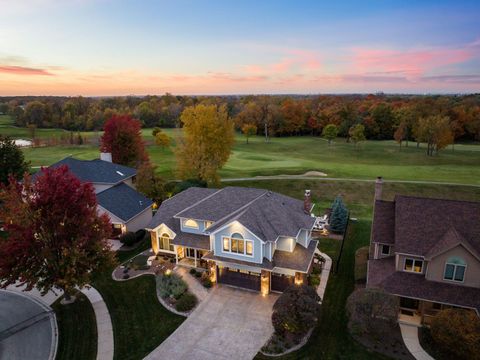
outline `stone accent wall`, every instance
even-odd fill
[[[158,247],[157,239],[157,235],[155,231],[150,231],[151,239],[151,246],[154,253],[157,254],[159,250]]]
[[[262,295],[266,295],[270,293],[270,272],[265,270],[261,270],[261,291]]]
[[[295,284],[298,285],[307,284],[307,274],[299,272],[295,272]]]

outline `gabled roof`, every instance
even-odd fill
[[[80,181],[85,182],[111,184],[116,184],[129,178],[136,174],[136,169],[98,159],[92,160],[81,160],[70,157],[68,157],[60,161],[51,165],[50,168],[56,168],[62,165],[67,165],[69,169]]]
[[[261,189],[237,187],[228,187],[221,189],[190,188],[163,202],[148,227],[152,229],[163,223],[175,232],[180,234],[180,217],[201,220],[214,221],[214,224],[206,230],[211,233],[232,222],[237,221],[250,230],[263,241],[275,241],[278,236],[284,236],[295,237],[301,229],[311,229],[315,221],[309,214],[305,214],[302,201],[273,192]]]
[[[162,202],[162,203],[158,210],[147,227],[152,230],[163,223],[169,227],[173,231],[178,234],[180,233],[180,225],[179,220],[174,218],[174,215],[186,208],[193,205],[218,191],[217,189],[191,187]]]
[[[148,208],[152,206],[153,202],[142,194],[136,191],[136,190],[122,182],[101,192],[96,195],[98,205],[99,205],[117,217],[126,222],[133,218]]]
[[[439,241],[429,250],[425,256],[428,259],[436,256],[457,246],[461,245],[464,247],[475,256],[480,259],[479,255],[467,240],[463,238],[463,236],[452,226]]]
[[[480,202],[475,202],[403,196],[397,195],[393,202],[375,201],[375,212],[372,233],[373,242],[387,242],[392,240],[392,228],[394,240],[390,243],[395,244],[395,252],[423,256],[429,256],[443,247],[459,242],[459,238],[464,243],[469,245],[473,251],[480,255]]]

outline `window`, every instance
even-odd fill
[[[253,256],[253,241],[249,240],[244,240],[242,235],[238,233],[234,233],[230,238],[226,237],[223,237],[223,251],[228,252],[235,253],[243,255]]]
[[[422,273],[423,269],[423,261],[421,260],[406,258],[405,260],[404,267],[404,271],[410,272],[421,273]]]
[[[452,257],[447,260],[445,267],[444,276],[444,280],[448,280],[452,281],[463,282],[465,274],[466,266],[466,262],[462,259],[458,257]]]
[[[253,253],[253,242],[247,240],[246,243],[246,254],[251,256]]]
[[[388,245],[382,245],[381,252],[382,255],[389,255],[390,253],[390,246]]]
[[[197,222],[195,220],[191,219],[188,219],[184,221],[184,227],[192,228],[197,229],[199,228],[199,226]]]
[[[173,244],[170,244],[170,239],[168,234],[165,233],[161,235],[159,239],[159,248],[163,250],[172,251],[174,251],[174,247]]]

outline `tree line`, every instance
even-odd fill
[[[237,130],[241,130],[248,135],[263,135],[267,141],[272,136],[321,135],[328,124],[336,125],[338,136],[349,138],[349,134],[356,125],[363,125],[365,138],[377,140],[394,139],[402,143],[430,137],[422,133],[422,119],[430,118],[429,122],[442,122],[442,131],[438,130],[436,136],[453,141],[462,140],[480,140],[480,95],[437,95],[433,96],[407,95],[323,95],[319,96],[281,95],[209,96],[175,96],[168,93],[162,96],[134,97],[136,96],[91,98],[85,97],[0,97],[0,112],[12,115],[17,126],[34,126],[40,128],[56,127],[72,131],[102,130],[106,121],[115,115],[129,115],[140,120],[142,127],[182,127],[181,115],[186,108],[197,105],[210,105],[225,106],[228,116],[233,119]]]

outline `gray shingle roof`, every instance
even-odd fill
[[[105,190],[97,194],[97,203],[104,208],[125,222],[131,219],[143,211],[150,207],[153,203],[152,201],[131,187],[123,183],[121,183]]]
[[[98,159],[92,160],[81,160],[70,157],[68,157],[60,161],[51,165],[50,168],[55,168],[63,165],[67,165],[69,169],[80,181],[85,182],[115,184],[136,175],[136,169]]]
[[[178,234],[180,231],[180,224],[179,219],[174,218],[174,215],[186,208],[209,196],[218,191],[217,189],[191,187],[162,202],[161,205],[149,224],[148,228],[152,229],[163,223]]]
[[[372,241],[385,244],[395,244],[395,202],[378,200],[375,203],[375,207],[373,223],[372,228]]]

